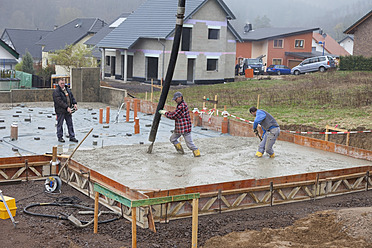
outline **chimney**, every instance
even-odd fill
[[[248,33],[248,32],[252,31],[252,24],[248,23],[244,26],[244,33]]]

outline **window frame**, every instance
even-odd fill
[[[297,49],[304,49],[305,45],[305,40],[303,39],[295,39],[295,42],[294,47]],[[302,47],[301,45],[302,43]]]
[[[210,72],[217,71],[218,71],[218,63],[219,59],[217,58],[207,58],[206,71]],[[213,61],[215,61],[215,63],[214,68],[209,69],[211,65],[212,64],[208,63]]]
[[[284,46],[284,39],[274,39],[273,42],[273,48],[283,48]],[[280,45],[282,46],[275,45],[276,42],[279,42],[279,40],[281,44]]]
[[[281,58],[273,58],[272,60],[272,64],[275,65],[282,65],[283,59]],[[279,61],[281,63],[277,64],[275,63],[275,61]]]
[[[208,40],[219,40],[220,38],[220,29],[216,28],[208,27]],[[215,36],[212,37],[211,31],[212,33],[212,31],[216,31],[217,33],[216,32]]]

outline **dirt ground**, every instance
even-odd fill
[[[345,195],[288,204],[203,216],[199,216],[198,235],[198,245],[205,248],[240,247],[355,247],[372,247],[372,191],[364,191]],[[23,212],[24,207],[34,203],[73,202],[85,206],[93,207],[94,201],[64,183],[61,188],[62,194],[52,195],[44,193],[44,181],[24,182],[20,184],[0,184],[3,194],[16,198],[17,210],[15,219],[18,223],[15,229],[10,219],[0,220],[1,225],[0,240],[1,247],[69,247],[73,248],[84,247],[131,247],[131,223],[124,219],[98,225],[98,234],[93,234],[93,225],[83,228],[75,227],[70,221],[29,215]],[[191,218],[186,219],[176,220],[166,223],[156,223],[157,234],[147,229],[137,228],[137,247],[191,247]],[[79,219],[91,220],[92,216],[82,216],[77,213],[77,209],[69,207],[38,206],[27,210],[33,212],[61,216],[72,214]],[[109,214],[98,219],[113,218]]]

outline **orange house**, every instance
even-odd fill
[[[312,45],[313,31],[319,30],[319,28],[311,28],[307,29],[301,28],[262,28],[255,30],[251,29],[251,26],[247,24],[242,28],[238,28],[234,22],[234,27],[243,41],[236,44],[236,63],[240,63],[243,58],[253,58],[262,57],[263,63],[267,65],[276,64],[280,64],[285,65],[291,68],[297,65],[304,59],[308,57],[316,56],[319,54],[313,54],[312,49]]]

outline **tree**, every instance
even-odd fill
[[[67,45],[64,49],[60,50],[56,50],[54,54],[51,55],[51,61],[57,65],[64,67],[69,73],[72,69],[70,68],[85,67],[95,67],[97,66],[95,60],[93,59],[91,50],[87,48],[83,45],[81,44],[77,44],[79,45]]]
[[[22,60],[23,62],[22,67],[22,71],[27,73],[34,74],[35,72],[33,65],[33,59],[30,53],[27,51],[25,55],[23,56]]]

